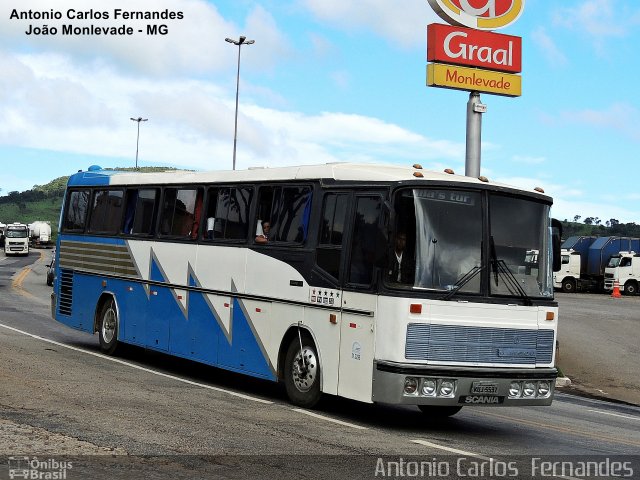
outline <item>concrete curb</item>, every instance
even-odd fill
[[[571,382],[570,378],[566,377],[558,377],[557,379],[556,377],[556,382],[555,384],[556,388],[561,387],[565,387],[570,386],[572,382]]]

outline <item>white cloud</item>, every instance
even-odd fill
[[[127,72],[169,76],[200,75],[214,71],[229,70],[236,64],[237,50],[224,41],[225,36],[238,37],[246,29],[259,36],[261,45],[259,53],[251,52],[251,47],[247,47],[242,51],[251,59],[250,68],[266,68],[285,57],[289,51],[288,43],[277,27],[271,15],[260,6],[256,6],[249,14],[243,27],[224,20],[213,3],[202,0],[129,0],[119,5],[110,0],[93,0],[89,3],[83,0],[57,0],[54,4],[47,0],[23,0],[19,2],[3,2],[0,8],[0,40],[4,43],[13,43],[15,47],[31,52],[64,53],[90,65],[98,59],[110,63]],[[92,25],[99,27],[119,27],[124,24],[134,29],[133,36],[95,35],[87,36],[61,35],[64,23],[83,28]],[[184,18],[170,20],[130,20],[116,19],[114,11],[119,8],[128,11],[157,12],[181,12]],[[10,18],[13,8],[18,11],[59,12],[63,15],[61,20],[23,20]],[[69,20],[66,13],[71,9],[78,11],[106,12],[109,18],[96,20]],[[57,35],[41,36],[24,34],[30,24],[37,26],[47,25],[58,29]],[[148,24],[166,24],[170,32],[166,35],[149,35],[145,34]]]
[[[577,3],[576,7],[561,7],[553,14],[553,23],[565,29],[573,30],[586,35],[600,56],[606,57],[605,43],[608,39],[624,37],[632,30],[637,28],[639,10],[631,11],[627,7],[616,0],[587,0]]]
[[[76,65],[68,57],[46,54],[25,55],[17,57],[2,56],[0,63],[8,66],[11,74],[1,80],[4,91],[10,90],[11,94],[0,97],[0,108],[5,114],[0,119],[0,143],[13,146],[129,159],[134,150],[136,125],[128,119],[140,115],[150,119],[140,127],[140,161],[203,169],[229,168],[231,159],[235,105],[234,94],[202,80],[144,79],[125,75],[100,63],[89,69]],[[376,118],[337,112],[327,112],[310,115],[292,111],[261,107],[248,99],[240,103],[238,133],[238,168],[256,165],[284,165],[341,161],[390,161],[411,163],[437,159],[454,159],[463,157],[464,146],[446,141],[436,141]]]
[[[532,38],[535,44],[539,47],[549,63],[553,66],[563,66],[567,64],[567,58],[550,36],[547,33],[545,27],[540,27],[532,32]]]
[[[602,127],[614,129],[635,140],[640,140],[640,132],[637,128],[637,119],[640,113],[636,107],[626,103],[614,103],[607,108],[602,110],[588,109],[577,111],[566,111],[561,113],[562,120],[585,124],[598,127]]]
[[[299,0],[301,4],[320,20],[332,24],[349,31],[353,29],[363,29],[370,30],[393,42],[396,42],[405,47],[412,47],[426,42],[426,24],[440,21],[426,0],[404,0],[400,2],[385,0],[364,0],[356,1],[334,0]]]
[[[626,29],[625,24],[626,24],[623,12],[619,7],[613,5],[619,2],[612,0],[589,0],[578,2],[576,6],[572,8],[562,8],[555,12],[554,18],[554,22],[559,25],[571,28],[578,28],[584,31],[590,35],[599,38],[620,36],[624,34]]]

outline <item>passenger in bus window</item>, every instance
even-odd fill
[[[270,222],[268,220],[262,221],[261,225],[262,233],[258,233],[255,239],[256,244],[257,243],[266,243],[269,241],[270,227]]]
[[[394,251],[390,259],[389,280],[393,282],[411,284],[414,282],[414,273],[415,263],[406,250],[406,246],[407,242],[406,233],[400,231],[396,233]]]

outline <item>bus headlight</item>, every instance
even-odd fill
[[[537,393],[539,397],[545,397],[549,395],[550,391],[550,383],[547,381],[539,381],[538,386]]]
[[[453,396],[454,390],[455,389],[453,381],[449,380],[443,380],[440,384],[438,395],[441,396],[445,397],[449,397]]]
[[[518,398],[521,394],[521,384],[522,383],[514,381],[510,383],[509,392],[509,397],[512,398]]]
[[[536,390],[536,385],[532,382],[525,382],[524,384],[522,394],[523,392],[523,397],[531,397],[535,396]]]
[[[436,384],[435,380],[427,379],[425,379],[422,385],[422,395],[427,396],[434,396],[436,391]]]
[[[407,377],[405,378],[404,387],[404,393],[407,395],[412,395],[416,394],[418,387],[418,381],[416,378],[412,377]]]

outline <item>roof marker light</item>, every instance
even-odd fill
[[[535,186],[534,191],[541,193],[546,193],[543,191],[545,190],[540,187],[536,187]]]
[[[451,174],[455,174],[454,170],[449,168],[445,168],[447,169],[444,169],[444,173]]]
[[[420,172],[414,172],[413,175],[415,177],[422,178],[425,176]]]
[[[423,167],[419,164],[414,164],[413,167],[415,169],[422,169]]]
[[[479,176],[478,179],[479,180],[483,182],[489,182],[488,178],[484,176]]]

